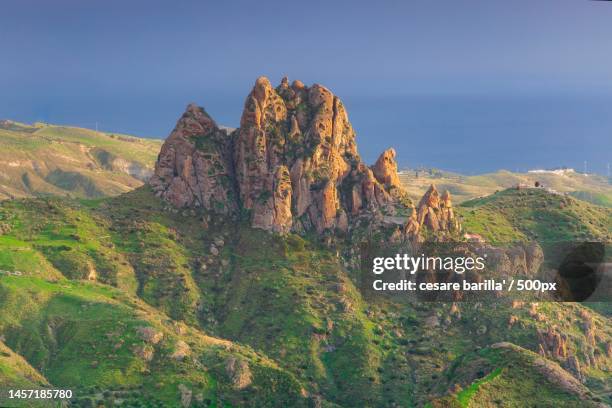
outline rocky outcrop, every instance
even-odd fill
[[[550,357],[558,360],[568,358],[567,341],[567,337],[563,334],[559,333],[556,329],[549,327],[547,331],[538,331],[539,347],[539,353],[545,357]]]
[[[382,153],[372,168],[373,173],[376,179],[382,184],[388,187],[401,188],[401,185],[397,169],[397,164],[395,160],[396,154],[395,149],[391,148]]]
[[[440,199],[440,207],[439,214],[440,228],[443,230],[453,231],[454,230],[458,230],[458,223],[455,217],[450,193],[447,189],[442,195]]]
[[[99,147],[95,147],[88,151],[89,155],[93,158],[98,166],[105,170],[127,174],[137,179],[145,182],[149,180],[153,173],[151,168],[138,162],[119,157],[110,152],[109,151]]]
[[[184,408],[190,407],[192,401],[193,391],[183,384],[179,384],[178,388],[180,392],[181,396],[181,406]]]
[[[243,389],[251,385],[252,381],[252,374],[248,362],[242,359],[238,359],[234,357],[229,357],[226,362],[226,372],[230,379],[232,384],[235,389]]]
[[[542,249],[536,241],[529,242],[519,242],[507,247],[497,247],[481,242],[474,242],[475,253],[479,255],[487,257],[487,265],[495,274],[495,276],[515,276],[519,275],[531,277],[536,275],[542,265],[544,258]]]
[[[446,190],[441,197],[433,183],[419,202],[417,213],[417,219],[420,225],[424,226],[433,231],[450,231],[459,230],[459,225],[457,220],[454,215],[450,193]]]
[[[136,329],[139,337],[147,343],[155,345],[160,342],[163,338],[163,332],[158,331],[152,327],[140,327]]]
[[[457,218],[454,213],[450,192],[445,191],[441,196],[433,183],[420,200],[418,206],[414,208],[412,213],[404,227],[404,233],[409,237],[414,238],[418,238],[421,231],[425,229],[435,232],[457,232],[461,230],[461,226]]]
[[[418,236],[420,229],[421,226],[418,221],[418,217],[417,212],[415,208],[413,208],[410,216],[408,219],[404,229],[406,235],[411,236]]]
[[[163,147],[150,183],[157,194],[179,207],[200,207],[224,214],[235,213],[241,208],[250,213],[252,226],[281,233],[311,229],[321,232],[334,229],[348,230],[349,218],[380,212],[384,209],[392,213],[397,200],[389,191],[400,187],[394,150],[388,149],[371,169],[360,161],[355,140],[355,134],[341,100],[326,88],[318,84],[308,87],[299,81],[291,83],[285,78],[277,88],[273,88],[268,79],[260,77],[246,100],[239,128],[230,134],[220,129],[203,109],[190,105]]]
[[[588,398],[590,391],[578,380],[556,363],[540,357],[531,354],[526,350],[519,346],[506,342],[492,344],[491,348],[496,349],[507,349],[515,355],[525,357],[526,362],[533,367],[549,381],[568,393],[576,395],[583,400]]]
[[[219,128],[209,115],[201,107],[191,104],[179,120],[175,128],[164,144],[159,155],[154,174],[149,183],[157,195],[167,200],[177,207],[201,207],[213,210],[218,213],[227,214],[237,211],[233,179],[233,165],[231,161],[231,138]]]

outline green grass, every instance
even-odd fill
[[[97,132],[93,130],[75,127],[46,125],[35,132],[35,135],[52,139],[82,144],[88,146],[104,148],[111,153],[121,157],[145,164],[154,161],[158,153],[161,144],[159,140],[138,138],[131,136],[111,133]]]
[[[462,407],[467,408],[472,400],[474,396],[478,391],[480,386],[489,382],[498,376],[502,373],[502,368],[498,368],[493,371],[482,378],[472,383],[469,387],[458,393],[456,397],[458,401]]]
[[[577,173],[568,173],[564,175],[549,173],[520,173],[501,170],[491,173],[469,176],[438,170],[432,170],[431,174],[427,171],[420,171],[417,178],[414,170],[405,170],[400,173],[400,179],[412,199],[419,200],[431,183],[435,183],[440,191],[449,190],[453,196],[455,204],[492,194],[521,184],[532,187],[538,182],[561,193],[567,193],[594,204],[608,207],[612,207],[612,186],[609,179],[603,176],[592,174],[587,176]]]
[[[481,234],[487,241],[501,245],[515,241],[534,240],[539,242],[548,258],[552,260],[559,255],[559,244],[585,241],[612,242],[612,209],[598,206],[567,196],[549,193],[541,189],[528,189],[524,190],[508,189],[489,196],[464,202],[457,209],[465,230],[469,232]]]
[[[278,370],[275,364],[247,349],[208,337],[190,328],[181,336],[188,343],[196,360],[174,361],[171,356],[178,338],[173,327],[164,315],[120,291],[101,285],[66,281],[54,283],[35,278],[13,277],[0,279],[0,293],[3,299],[0,315],[0,330],[5,334],[7,343],[34,366],[56,387],[71,388],[80,396],[96,395],[94,389],[105,390],[119,393],[123,390],[135,390],[137,399],[156,403],[173,404],[177,399],[179,384],[186,385],[210,401],[216,401],[221,395],[239,402],[243,398],[232,390],[225,375],[225,359],[233,355],[250,362],[255,380],[263,387],[273,387],[253,398],[271,398],[299,403],[299,386],[292,377]],[[162,340],[157,344],[148,343],[137,333],[141,327],[150,327],[163,334]],[[136,350],[143,347],[153,353],[151,360],[141,358]]]
[[[33,126],[13,122],[0,127],[0,170],[5,176],[0,189],[0,200],[9,198],[56,195],[91,198],[117,195],[131,190],[142,185],[144,179],[152,172],[162,141],[94,131],[81,128],[40,124]]]
[[[45,389],[50,388],[50,385],[42,375],[36,370],[22,357],[15,353],[2,342],[0,340],[0,405],[4,407],[9,407],[26,406],[25,404],[16,402],[16,400],[11,400],[8,394],[8,390],[32,389]],[[26,405],[32,407],[51,407],[57,405],[51,402],[41,401],[31,401]]]
[[[451,373],[449,381],[455,383],[463,383],[462,376],[471,376],[477,369],[480,373],[489,372],[476,380],[468,382],[465,387],[453,395],[444,399],[451,407],[453,402],[462,407],[496,406],[501,405],[509,407],[522,407],[527,402],[539,404],[543,406],[568,407],[580,406],[587,407],[595,407],[597,402],[584,386],[575,380],[570,374],[555,363],[547,361],[536,354],[517,346],[511,345],[503,348],[485,348],[478,352],[467,355]],[[566,389],[559,385],[561,382],[572,383],[576,392]]]
[[[473,398],[494,398],[493,388],[506,381],[510,400],[519,401],[515,386],[521,385],[521,371],[512,371],[499,359],[481,355],[477,359],[490,359],[481,376],[472,377],[462,368],[475,348],[506,340],[537,351],[537,330],[545,330],[552,321],[568,336],[568,348],[584,362],[581,351],[588,343],[580,321],[584,307],[562,304],[543,304],[539,311],[547,320],[533,320],[527,308],[513,309],[502,299],[483,310],[469,304],[461,304],[461,317],[444,322],[451,305],[398,303],[381,299],[364,299],[352,279],[357,275],[336,254],[349,252],[356,242],[340,243],[337,248],[328,248],[315,234],[279,236],[250,228],[244,221],[219,218],[198,210],[174,210],[153,196],[145,187],[119,197],[93,200],[43,199],[15,200],[0,204],[0,222],[11,227],[0,238],[0,263],[8,270],[22,269],[23,277],[0,276],[0,332],[5,333],[7,345],[54,385],[74,385],[84,398],[99,398],[105,391],[114,399],[128,392],[132,401],[147,401],[154,405],[176,403],[181,383],[215,405],[240,406],[255,400],[261,406],[300,406],[320,397],[325,406],[422,406],[434,395],[444,395],[454,377],[465,387],[501,367],[502,373],[473,389]],[[460,207],[460,213],[475,211],[474,226],[479,220],[475,215],[484,212],[491,218],[481,224],[504,241],[531,236],[538,224],[522,220],[529,206],[549,204],[549,196],[513,196],[508,192]],[[248,361],[253,383],[241,391],[235,388],[225,366],[231,357]],[[612,337],[606,317],[593,313],[599,350]],[[146,344],[137,334],[138,327],[151,327],[165,334],[159,345]],[[610,365],[602,360],[600,370],[586,373],[594,390],[606,389],[606,381],[601,374]],[[187,341],[194,354],[180,363],[170,357],[179,340]],[[560,211],[601,211],[583,203],[571,204]],[[434,329],[423,325],[423,320],[435,313],[443,323]],[[82,279],[92,266],[97,272],[97,283]],[[511,314],[520,320],[511,331],[506,325]],[[137,353],[153,352],[150,362]],[[486,326],[486,334],[475,335],[481,325]],[[211,253],[213,243],[219,251],[218,256]]]
[[[583,191],[577,191],[570,193],[573,197],[586,201],[590,202],[594,204],[606,207],[612,207],[612,192],[595,192],[595,193],[588,191],[587,192]]]

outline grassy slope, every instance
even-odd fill
[[[419,199],[431,183],[435,183],[440,190],[449,190],[453,195],[457,203],[468,200],[489,195],[521,184],[532,186],[538,181],[548,187],[562,193],[568,193],[576,197],[595,204],[610,207],[612,206],[612,186],[609,180],[602,176],[592,174],[587,176],[577,173],[562,175],[550,173],[515,173],[503,170],[497,172],[472,176],[467,176],[448,172],[436,171],[431,174],[421,171],[417,178],[413,170],[407,170],[400,173],[400,178],[412,199]]]
[[[245,227],[239,223],[210,221],[207,229],[203,227],[199,215],[167,209],[146,190],[142,189],[116,199],[78,203],[57,199],[11,201],[2,203],[1,217],[12,230],[2,238],[8,243],[17,243],[38,256],[41,262],[21,266],[22,277],[10,277],[29,287],[38,277],[61,285],[63,277],[84,278],[93,265],[100,281],[116,285],[135,277],[136,289],[125,287],[174,319],[205,330],[210,333],[249,345],[276,360],[281,367],[294,375],[307,386],[314,398],[331,399],[349,406],[352,400],[374,405],[383,398],[398,401],[410,399],[412,385],[406,381],[410,371],[405,358],[397,361],[398,339],[389,334],[399,323],[387,321],[376,306],[366,306],[336,258],[329,250],[295,236],[287,240]],[[213,256],[208,249],[220,236],[226,239],[219,256]],[[45,361],[19,348],[39,368]],[[114,281],[115,272],[122,265],[126,268],[122,278]],[[383,392],[383,384],[398,383],[388,395]],[[7,261],[3,267],[10,271],[17,270],[16,263]],[[10,259],[13,247],[7,246],[0,249]],[[34,350],[43,350],[43,344],[28,342]],[[16,346],[17,337],[11,337],[9,343]],[[69,316],[80,309],[64,312]],[[84,361],[98,360],[92,355]],[[78,366],[73,372],[87,368]]]
[[[95,284],[61,281],[53,283],[36,278],[22,277],[0,278],[0,290],[3,300],[0,315],[0,330],[5,334],[7,343],[34,365],[56,387],[71,388],[80,399],[114,399],[142,401],[161,406],[175,405],[181,399],[180,386],[185,386],[207,406],[222,405],[221,401],[234,405],[248,398],[263,402],[267,400],[298,404],[300,400],[300,387],[293,377],[278,369],[274,362],[243,347],[205,335],[200,331],[172,321],[156,310],[123,292]],[[265,390],[255,395],[248,390],[243,392],[235,388],[225,368],[231,358],[245,361],[249,366],[253,383]],[[148,341],[138,332],[144,326],[163,336],[159,342]],[[189,346],[189,355],[180,361],[174,357],[180,339]]]
[[[80,197],[94,197],[120,194],[142,185],[142,177],[152,170],[155,160],[161,146],[161,140],[135,138],[130,136],[112,134],[73,127],[66,127],[38,124],[33,126],[11,122],[0,122],[0,199],[12,197],[26,197],[44,194],[61,195],[70,195]]]
[[[19,406],[13,400],[9,399],[8,389],[40,389],[49,388],[49,384],[45,378],[36,370],[21,356],[15,353],[2,342],[0,340],[0,406],[7,407]],[[32,402],[28,405],[35,407],[49,407],[53,404],[40,401],[38,403]]]
[[[458,213],[462,216],[464,229],[481,235],[493,242],[505,242],[527,238],[537,240],[542,244],[566,241],[589,240],[608,242],[612,239],[612,210],[569,197],[550,193],[543,190],[534,188],[524,190],[508,189],[489,196],[464,202],[458,209]]]
[[[186,305],[175,312],[176,317],[198,324],[216,335],[247,344],[264,352],[306,384],[313,395],[349,405],[351,401],[363,401],[371,405],[382,398],[382,383],[387,381],[384,369],[392,344],[383,347],[383,342],[391,342],[364,313],[366,307],[336,257],[328,250],[319,246],[316,240],[291,236],[286,239],[246,227],[242,222],[227,222],[212,218],[203,226],[202,215],[161,208],[159,202],[151,199],[148,192],[140,190],[125,196],[108,201],[97,209],[112,218],[119,233],[117,241],[124,243],[125,251],[135,251],[131,257],[143,285],[142,296],[163,310],[170,310],[177,305]],[[401,384],[387,397],[399,401],[409,398],[411,384]],[[225,240],[217,257],[210,252],[210,246],[220,239]],[[406,375],[408,367],[404,364],[401,369],[393,369]],[[155,254],[148,252],[154,242]],[[157,265],[168,265],[172,268],[161,268]]]
[[[612,359],[606,355],[606,344],[612,337],[612,330],[607,317],[588,311],[582,305],[570,303],[541,303],[537,308],[537,316],[530,312],[531,304],[512,305],[510,300],[502,298],[491,304],[458,303],[453,314],[450,304],[427,303],[408,306],[399,312],[410,331],[402,339],[408,346],[404,351],[408,357],[409,364],[416,368],[413,373],[414,391],[418,401],[424,403],[434,395],[448,395],[454,384],[460,384],[463,389],[499,367],[490,365],[469,371],[457,377],[450,375],[456,366],[477,364],[479,359],[473,351],[501,342],[511,342],[534,352],[538,351],[538,331],[545,331],[552,327],[567,336],[568,354],[577,356],[587,378],[587,385],[593,393],[610,403],[608,394],[612,384],[606,372],[612,368]],[[534,396],[521,396],[521,383],[517,380],[509,401],[540,403],[545,406],[547,399]],[[594,346],[590,345],[584,323],[585,312],[593,319],[595,330],[599,339]],[[585,361],[586,354],[592,352],[598,356],[598,367],[588,367]],[[441,324],[435,327],[427,326],[422,323],[425,318],[436,315]],[[566,367],[567,360],[553,360]],[[510,318],[516,323],[510,326]]]
[[[524,407],[527,401],[533,402],[539,401],[539,406],[558,407],[596,407],[600,400],[595,397],[581,384],[557,364],[546,360],[534,353],[519,347],[509,344],[503,347],[485,348],[471,354],[469,359],[461,360],[445,373],[444,383],[453,384],[456,390],[451,396],[436,400],[430,405],[436,407],[487,407],[491,406]],[[565,384],[574,387],[571,391]]]
[[[146,300],[175,317],[197,326],[197,322],[190,318],[197,309],[196,305],[179,300],[185,298],[190,299],[181,282],[159,282],[157,272],[168,274],[168,278],[179,278],[177,271],[169,267],[168,261],[185,268],[180,252],[184,250],[168,239],[168,229],[152,221],[151,241],[144,249],[130,241],[115,235],[111,221],[90,209],[101,202],[87,202],[85,206],[59,199],[37,200],[3,202],[0,216],[5,224],[11,226],[11,232],[1,237],[0,248],[1,269],[6,272],[21,272],[20,276],[0,274],[0,332],[4,333],[9,344],[43,373],[54,385],[74,387],[82,397],[99,398],[102,391],[112,392],[111,398],[123,398],[127,387],[134,400],[164,401],[173,405],[180,396],[178,385],[183,384],[215,406],[223,399],[236,405],[245,398],[263,401],[274,396],[271,400],[299,405],[301,388],[292,375],[278,369],[275,363],[238,346],[203,335],[200,331],[173,321],[161,312],[143,303],[133,296],[152,276],[165,294],[171,284],[176,283],[176,291],[166,295],[159,293],[141,293]],[[244,392],[233,388],[224,367],[231,356],[250,363],[254,386]],[[136,334],[137,328],[147,326],[165,333],[164,342],[154,347],[143,343]],[[178,339],[188,342],[197,359],[179,363],[169,357]],[[92,268],[96,271],[97,281],[121,287],[121,291],[96,283],[78,283]],[[143,350],[155,352],[151,363],[136,355]],[[14,249],[18,245],[22,250],[17,253],[29,253],[30,262],[21,262]],[[140,275],[142,285],[138,286],[135,269]],[[169,246],[164,253],[164,239]],[[118,248],[115,241],[124,245]]]
[[[561,322],[563,331],[571,334],[567,344],[582,362],[586,339],[580,320],[584,308],[578,305],[548,304],[541,307],[541,321],[528,314],[528,306],[516,310],[502,302],[484,311],[476,305],[461,305],[461,317],[450,316],[448,304],[400,304],[363,300],[337,256],[314,237],[290,236],[283,238],[248,228],[239,220],[223,220],[200,213],[170,209],[143,188],[117,198],[77,202],[58,199],[12,201],[1,204],[0,221],[10,226],[10,231],[0,238],[0,260],[6,259],[0,269],[15,270],[19,264],[24,276],[0,278],[17,305],[21,295],[33,300],[32,311],[7,309],[5,319],[12,322],[8,343],[51,381],[79,382],[75,374],[83,370],[92,376],[83,387],[92,395],[102,391],[90,389],[97,382],[115,393],[117,383],[144,384],[136,396],[160,394],[168,401],[178,397],[178,381],[196,384],[199,393],[238,400],[251,392],[265,399],[287,391],[297,402],[301,384],[312,398],[345,406],[409,406],[423,404],[433,396],[446,393],[437,386],[448,364],[480,347],[507,340],[536,352],[538,343],[536,331]],[[197,344],[202,332],[248,346],[237,350],[256,350],[259,356],[248,361],[265,361],[283,386],[271,395],[259,379],[240,393],[228,386],[222,368],[224,359],[213,354],[205,365],[216,374],[211,378],[190,379],[195,366],[168,366],[167,351],[178,338]],[[166,333],[170,344],[156,349],[151,365],[132,355],[130,347],[113,349],[123,336],[113,337],[114,329],[96,321],[105,315],[120,322],[126,345],[135,340],[134,328],[146,324]],[[56,360],[50,346],[47,325],[71,353],[96,346],[82,361],[100,363],[94,368],[80,362]],[[608,318],[594,314],[594,326],[598,333],[597,347],[601,352],[612,337]],[[590,388],[602,393],[609,385],[601,369],[586,369]],[[84,277],[92,265],[100,282],[124,287],[122,292],[102,284],[67,281],[62,277]],[[30,265],[13,257],[16,245],[32,253]],[[183,321],[193,335],[176,334],[175,321]],[[434,313],[443,324],[433,328],[422,323]],[[519,321],[510,331],[506,325],[511,315],[516,315]],[[39,343],[19,341],[25,333]],[[601,368],[611,368],[609,359],[601,359]],[[77,329],[77,337],[60,337]],[[105,366],[102,357],[116,355]],[[472,206],[479,212],[487,203]],[[150,374],[139,373],[144,365]],[[146,317],[139,313],[140,307],[147,311]],[[177,380],[163,381],[164,375]]]

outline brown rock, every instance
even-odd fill
[[[567,367],[570,372],[581,382],[585,382],[585,378],[582,372],[581,366],[579,361],[576,357],[572,355],[567,360]]]
[[[460,231],[461,227],[455,216],[452,204],[450,193],[446,191],[440,196],[434,184],[432,184],[420,201],[416,210],[416,218],[414,214],[409,218],[405,228],[406,232],[410,237],[410,234],[417,235],[424,227],[435,232],[441,231],[448,232]]]
[[[417,212],[415,208],[413,208],[410,216],[404,228],[404,231],[407,236],[417,236],[419,233],[420,229],[420,225],[418,221],[418,219]]]
[[[177,207],[203,207],[220,213],[227,214],[236,210],[236,202],[231,198],[234,194],[232,180],[232,165],[228,155],[230,147],[230,139],[224,131],[220,130],[210,116],[201,108],[191,103],[178,122],[175,128],[162,147],[156,165],[155,172],[149,183],[157,195],[167,200]]]
[[[382,184],[390,187],[401,188],[401,184],[399,178],[397,170],[397,164],[395,160],[396,154],[395,149],[391,148],[382,153],[372,168],[373,173],[377,180]]]
[[[146,342],[154,345],[160,342],[163,338],[163,333],[156,330],[152,327],[137,327],[137,332],[140,338]]]
[[[181,406],[184,408],[191,406],[193,391],[183,384],[179,384],[178,388],[181,395]]]
[[[527,273],[530,276],[534,276],[539,270],[544,258],[543,250],[540,246],[536,241],[532,241],[532,242],[524,244],[525,248]]]
[[[433,314],[424,319],[424,325],[429,328],[437,327],[440,325],[438,317],[436,314]]]
[[[538,331],[538,337],[540,342],[539,347],[544,353],[544,355],[549,356],[556,359],[566,359],[568,356],[567,345],[567,341],[566,336],[559,333],[553,328],[549,327],[547,331]]]
[[[191,354],[191,350],[188,344],[182,340],[178,340],[175,346],[175,348],[172,354],[171,353],[171,358],[178,361],[181,361]]]
[[[419,208],[423,208],[427,207],[432,208],[436,210],[440,208],[440,198],[437,189],[434,184],[431,184],[430,187],[421,199],[418,206]]]
[[[249,366],[248,362],[242,359],[238,359],[234,357],[229,357],[226,363],[226,371],[228,375],[231,379],[233,387],[236,389],[243,389],[249,386],[252,382],[252,375]]]
[[[147,345],[143,345],[141,346],[135,346],[133,350],[134,354],[138,357],[147,362],[151,361],[153,359],[155,350],[151,346]]]
[[[326,88],[318,84],[308,87],[296,80],[290,86],[287,77],[275,89],[267,78],[260,76],[246,99],[239,129],[229,135],[222,131],[202,108],[190,105],[163,147],[150,183],[155,193],[178,207],[198,207],[224,214],[236,214],[241,206],[251,212],[251,226],[280,233],[314,228],[319,232],[336,228],[347,231],[351,224],[349,218],[379,213],[383,207],[391,212],[398,199],[389,193],[388,188],[399,186],[394,150],[390,149],[385,152],[374,167],[376,174],[360,161],[355,141],[355,135],[342,101]]]

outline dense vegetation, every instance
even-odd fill
[[[503,299],[493,305],[424,303],[416,304],[364,299],[354,283],[355,274],[335,249],[316,236],[276,235],[249,228],[241,219],[222,219],[194,210],[177,210],[155,198],[145,186],[121,197],[81,201],[53,198],[2,201],[0,205],[0,342],[0,385],[37,384],[74,389],[76,406],[116,405],[133,406],[249,406],[418,406],[450,403],[462,406],[501,398],[510,406],[519,406],[527,394],[534,400],[561,406],[592,405],[597,398],[609,402],[609,371],[612,365],[605,348],[612,339],[609,318],[576,304],[541,303],[535,315],[530,305],[514,305]],[[598,218],[610,212],[567,197],[554,196],[540,191],[508,191],[461,207],[465,228],[502,241],[524,237],[544,238],[550,222],[560,223],[567,238],[578,237],[586,230],[601,238],[610,224]],[[553,325],[568,335],[567,347],[582,363],[586,389],[584,396],[560,390],[558,382],[542,379],[527,350],[538,352],[538,332]],[[525,358],[489,346],[499,342],[511,342],[524,348]],[[597,342],[591,346],[588,330],[581,323],[588,314]],[[587,349],[599,356],[597,365],[585,364]],[[489,214],[491,221],[481,222],[480,214]],[[537,208],[539,212],[526,212],[521,206]],[[559,209],[560,199],[569,204]]]

